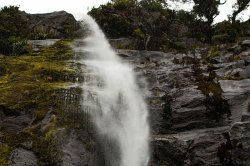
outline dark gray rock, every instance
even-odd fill
[[[243,46],[250,47],[250,40],[245,40],[241,42],[242,47]]]
[[[234,46],[227,49],[228,51],[236,53],[239,53],[241,50],[242,49],[240,45],[237,44],[235,45]]]
[[[59,163],[64,166],[81,166],[84,164],[86,164],[90,166],[96,166],[103,165],[100,163],[103,163],[103,158],[100,154],[100,147],[99,148],[96,146],[101,146],[96,142],[97,138],[93,138],[89,133],[87,134],[85,130],[78,131],[72,130],[71,132],[67,132],[65,129],[61,129],[56,132],[54,141],[58,154],[55,158],[55,163]]]
[[[12,152],[10,157],[9,160],[8,165],[11,166],[37,166],[38,164],[37,158],[35,154],[31,151],[26,150],[21,148],[18,148],[16,149]]]
[[[222,80],[220,81],[221,87],[224,93],[223,92],[223,96],[227,99],[230,106],[231,112],[231,116],[230,118],[233,122],[237,122],[250,120],[250,112],[246,109],[248,109],[247,102],[249,101],[250,97],[250,79],[245,79],[240,81],[226,80]]]
[[[47,39],[45,40],[30,40],[28,41],[32,46],[34,50],[39,50],[39,49],[44,47],[48,47],[52,45],[60,39]]]
[[[2,125],[3,126],[5,131],[8,132],[14,133],[22,130],[27,127],[31,124],[33,120],[32,115],[26,114],[22,115],[16,116],[5,116],[5,118],[1,121],[0,121]]]
[[[248,66],[250,66],[250,49],[249,49],[245,51],[244,51],[239,55],[241,59],[245,61],[245,65]]]
[[[249,67],[244,60],[239,60],[239,61],[227,63],[215,64],[214,67],[218,70],[215,70],[215,71],[217,75],[218,76],[223,79],[228,75],[234,75],[236,71],[237,72],[240,74],[238,75],[244,78],[248,78],[249,76]]]
[[[70,138],[67,138],[62,146],[61,152],[62,150],[62,165],[65,166],[77,166],[82,164],[80,163],[84,163],[84,158],[83,158],[85,154],[84,147],[83,143],[78,140],[77,141],[77,136],[73,133],[71,133],[69,137]]]
[[[55,38],[61,38],[76,37],[78,34],[79,36],[78,32],[81,28],[80,23],[77,22],[72,14],[68,13],[64,11],[59,11],[55,12],[42,14],[28,14],[24,12],[22,14],[25,20],[27,20],[30,32],[30,36],[28,36],[32,39],[36,39]]]
[[[173,54],[145,51],[118,50],[118,53],[123,54],[123,59],[133,64],[136,72],[140,75],[145,76],[148,80],[148,88],[150,92],[148,99],[150,119],[152,130],[152,165],[171,165],[175,166],[186,165],[242,165],[247,166],[249,163],[249,149],[248,145],[250,140],[249,135],[248,124],[250,120],[247,110],[247,103],[250,98],[249,89],[250,83],[247,78],[240,81],[226,80],[222,80],[226,75],[239,73],[244,79],[249,77],[249,69],[243,59],[231,62],[234,55],[231,53],[227,53],[218,59],[217,64],[212,65],[197,66],[197,62],[200,63],[207,55],[207,49],[197,49],[194,55],[190,53],[188,54]],[[207,95],[201,90],[199,81],[206,81],[219,84],[222,91],[220,98],[214,98],[211,92]],[[229,112],[217,114],[225,107],[220,107],[222,101],[228,104]],[[242,57],[249,57],[248,53],[243,53]],[[215,78],[211,78],[211,72],[215,72]],[[216,103],[219,107],[214,106]],[[238,122],[245,121],[242,123]]]
[[[249,159],[250,153],[250,139],[249,135],[250,123],[248,122],[240,122],[232,125],[232,127],[227,127],[213,128],[201,130],[197,130],[186,132],[182,132],[177,134],[165,135],[160,135],[154,136],[152,141],[153,151],[153,163],[159,165],[164,162],[170,165],[176,166],[183,165],[239,165],[248,166],[250,161]]]
[[[219,56],[212,59],[217,63],[226,63],[230,62],[230,58],[234,55],[232,53],[228,53],[222,56]]]
[[[125,38],[121,38],[117,39],[109,39],[109,41],[112,47],[120,49],[124,49],[129,47],[134,43],[133,39]]]
[[[230,137],[233,147],[233,150],[231,150],[232,154],[232,161],[234,161],[235,165],[243,165],[245,166],[250,165],[250,123],[249,121],[247,122],[241,122],[235,123],[231,129],[230,135],[231,139]]]

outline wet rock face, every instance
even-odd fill
[[[248,103],[250,99],[250,79],[244,79],[239,81],[229,80],[221,80],[220,83],[222,88],[224,92],[223,94],[226,99],[227,99],[229,104],[231,107],[231,111],[232,117],[234,120],[234,122],[247,121],[249,121],[250,119],[250,113],[248,110]]]
[[[201,129],[211,127],[219,127],[228,124],[227,111],[221,111],[218,109],[225,109],[222,107],[218,107],[225,101],[214,98],[211,91],[211,96],[199,86],[204,82],[199,82],[201,78],[199,78],[201,74],[197,75],[196,71],[193,69],[194,64],[191,62],[200,57],[191,54],[187,55],[183,54],[166,54],[159,52],[139,52],[131,51],[131,55],[123,58],[135,64],[135,69],[138,73],[147,77],[148,81],[148,87],[150,91],[150,94],[148,98],[149,104],[151,125],[153,134],[163,134],[174,133],[182,131],[187,131],[195,129]],[[217,88],[218,84],[213,83],[213,79],[211,82],[205,83],[211,86],[211,90]],[[124,51],[119,51],[120,54],[129,54],[128,50]],[[217,115],[219,113],[222,115]]]
[[[2,128],[4,132],[10,133],[14,133],[18,132],[22,130],[31,124],[33,119],[31,114],[21,113],[10,109],[0,105],[0,118],[1,128]]]
[[[101,156],[99,156],[97,152],[93,151],[93,149],[97,149],[95,150],[98,151],[98,147],[94,147],[97,145],[95,143],[90,141],[90,136],[85,133],[87,132],[77,131],[73,131],[69,133],[63,130],[60,130],[56,135],[57,148],[59,151],[58,161],[55,163],[60,163],[60,165],[65,166],[80,166],[84,164],[95,166],[102,165],[101,162]]]
[[[230,49],[224,52],[222,56],[211,59],[208,54],[208,49],[197,49],[194,53],[182,54],[172,54],[159,52],[124,50],[117,50],[118,54],[127,62],[134,64],[134,69],[138,74],[146,77],[148,82],[148,88],[150,92],[148,99],[151,128],[153,134],[151,143],[152,149],[152,156],[151,161],[152,165],[171,165],[175,166],[184,165],[249,165],[249,144],[250,140],[249,133],[250,112],[248,110],[248,104],[250,97],[249,66],[246,59],[250,58],[248,41],[243,41],[241,46],[237,45],[238,51]]]
[[[247,59],[249,59],[249,48],[246,44],[244,47],[237,45],[238,51],[232,50],[225,53],[226,58],[217,58],[211,60],[208,56],[208,49],[198,49],[193,53],[181,54],[165,53],[153,51],[117,50],[122,59],[132,64],[137,75],[139,85],[142,89],[145,88],[145,77],[147,80],[147,89],[149,90],[147,98],[152,135],[151,142],[152,151],[151,162],[151,166],[168,165],[174,166],[189,165],[241,165],[246,166],[250,165],[250,114],[249,110],[250,88],[249,65]],[[56,153],[52,153],[53,158],[51,162],[59,165],[72,166],[88,165],[92,166],[111,165],[103,158],[110,157],[116,157],[114,153],[106,155],[104,141],[98,139],[92,125],[90,124],[88,115],[83,112],[79,104],[79,100],[82,92],[76,87],[57,89],[54,93],[59,95],[55,102],[63,101],[62,108],[62,115],[55,114],[55,111],[48,109],[43,117],[37,123],[39,134],[45,135],[49,131],[53,133],[52,143],[51,147],[56,148]],[[0,105],[0,126],[4,132],[11,133],[15,133],[30,128],[34,122],[33,116],[34,110],[30,110],[26,113],[18,112]],[[9,158],[9,165],[17,166],[28,165],[36,166],[39,161],[41,156],[34,150],[35,142],[30,140],[25,139],[21,144],[11,150],[11,154]],[[89,78],[76,77],[59,78],[63,81],[81,82]],[[55,120],[60,120],[64,127],[60,128],[53,128],[53,124]],[[85,56],[78,54],[74,49],[76,56]],[[79,45],[83,44],[82,41],[77,41]],[[203,62],[209,59],[213,62]],[[108,141],[106,147],[111,145]]]

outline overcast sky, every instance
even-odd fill
[[[20,10],[26,11],[28,13],[44,13],[63,10],[73,14],[77,19],[80,19],[83,14],[88,13],[86,12],[94,6],[97,7],[101,4],[104,4],[110,0],[0,0],[0,7],[11,5],[16,5],[20,6]],[[221,21],[227,19],[227,15],[232,13],[232,4],[237,0],[227,0],[226,4],[222,6],[220,6],[220,15],[216,17],[216,22]],[[247,8],[249,9],[245,11],[237,18],[240,18],[244,20],[249,19],[250,13],[250,8]],[[191,9],[193,5],[187,5],[183,6],[181,5],[175,4],[171,6],[176,9],[182,9],[180,8]]]

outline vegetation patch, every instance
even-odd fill
[[[241,76],[239,72],[237,72],[233,74],[229,74],[224,77],[225,80],[242,80],[245,78]]]
[[[222,55],[221,50],[219,46],[212,46],[210,49],[209,53],[209,57],[212,58],[217,57]]]
[[[5,144],[0,143],[0,165],[3,166],[8,166],[8,158],[12,150],[12,148]],[[1,136],[1,132],[0,134]]]
[[[0,63],[2,74],[0,78],[0,109],[3,109],[5,116],[9,116],[23,114],[29,114],[35,117],[31,127],[25,129],[16,133],[6,132],[4,127],[0,127],[0,142],[5,144],[0,144],[0,165],[5,165],[12,149],[19,147],[23,147],[25,142],[32,142],[32,149],[37,155],[40,165],[55,165],[54,159],[57,154],[53,138],[55,132],[63,113],[62,112],[61,101],[55,102],[59,95],[57,91],[74,83],[70,82],[66,82],[63,78],[64,75],[70,76],[76,74],[75,69],[66,64],[68,60],[73,57],[73,53],[69,44],[73,41],[71,40],[60,40],[50,47],[41,49],[22,56],[2,56]],[[50,110],[56,117],[51,120],[45,132],[41,132],[41,122]]]
[[[223,114],[231,115],[230,114],[230,112],[229,105],[226,100],[222,97],[222,92],[223,92],[219,83],[217,82],[215,82],[216,75],[214,71],[209,72],[209,76],[204,76],[199,66],[200,65],[199,63],[195,63],[195,64],[193,67],[196,80],[198,83],[198,88],[206,97],[204,103],[206,107],[208,112],[207,115],[209,117],[212,119],[219,120]]]

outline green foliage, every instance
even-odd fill
[[[106,4],[108,5],[103,5],[99,8],[93,8],[89,13],[92,17],[96,18],[96,20],[100,25],[103,29],[106,34],[110,37],[117,37],[121,36],[125,37],[129,35],[127,34],[132,34],[133,28],[131,23],[129,19],[126,17],[117,13],[109,13],[114,10],[115,6],[114,5]],[[115,10],[124,10],[123,8],[119,9],[119,8]]]
[[[163,161],[160,165],[161,166],[169,166],[168,162],[167,161]]]
[[[224,22],[221,22],[215,25],[214,32],[214,36],[212,38],[213,43],[217,44],[224,43],[228,43],[235,42],[237,35],[237,30],[233,24],[231,22],[227,21],[222,21]]]
[[[221,50],[219,46],[212,46],[210,49],[209,54],[210,58],[215,58],[213,57],[221,56]]]
[[[3,166],[8,166],[8,158],[12,150],[12,147],[11,149],[8,145],[4,144],[1,144],[0,142],[0,165]],[[0,134],[1,136],[1,132]]]
[[[108,37],[112,38],[123,37],[129,37],[133,36],[137,42],[137,49],[146,49],[146,43],[149,43],[149,50],[156,50],[160,48],[161,42],[161,36],[163,31],[167,30],[169,21],[173,19],[174,12],[165,8],[163,1],[143,0],[139,2],[134,0],[115,0],[105,5],[102,5],[98,8],[94,8],[88,13],[95,18],[98,23],[102,28]]]
[[[113,4],[115,9],[120,10],[128,10],[132,7],[136,6],[137,2],[137,0],[112,0]]]
[[[227,34],[221,34],[219,35],[214,35],[212,38],[212,43],[217,44],[228,43],[230,40],[230,36]]]
[[[3,24],[0,25],[0,53],[5,54],[15,54],[15,55],[19,54],[23,54],[27,52],[26,47],[25,49],[26,44],[25,37],[27,34],[27,24],[25,20],[24,20],[18,7],[14,6],[10,6],[8,7],[3,7],[0,11],[0,19]]]
[[[220,0],[193,0],[194,3],[193,12],[199,16],[199,18],[204,19],[205,23],[204,26],[205,24],[203,31],[206,35],[206,39],[209,43],[210,42],[212,37],[213,31],[212,25],[215,17],[219,15],[219,11],[218,8],[222,3],[221,4]]]
[[[145,35],[140,28],[138,28],[134,30],[134,35],[137,37],[144,38]]]
[[[94,8],[88,13],[93,16],[109,38],[129,37],[133,37],[136,44],[136,49],[162,50],[163,51],[182,51],[191,48],[195,48],[193,45],[197,44],[197,40],[200,42],[212,44],[218,44],[235,42],[238,36],[249,34],[248,30],[250,26],[246,23],[238,24],[233,24],[228,21],[226,21],[213,25],[214,18],[219,14],[218,7],[223,4],[222,0],[179,0],[182,2],[192,1],[194,4],[193,11],[190,12],[182,10],[179,11],[169,10],[165,0],[143,0],[139,1],[135,0],[112,0],[112,1],[97,8]],[[183,47],[186,41],[185,38],[189,38],[198,39],[192,43],[187,43],[192,46]],[[167,41],[164,35],[165,33],[167,36]]]
[[[220,4],[220,0],[192,0],[194,1],[194,5],[193,10],[198,16],[202,18],[205,17],[206,20],[210,23],[212,23],[214,18],[215,17],[219,14],[218,7]]]
[[[141,7],[148,11],[149,12],[157,12],[162,11],[164,7],[162,3],[162,1],[152,0],[144,0],[140,1],[140,3]]]
[[[234,10],[233,11],[232,16],[231,20],[232,18],[232,23],[235,24],[236,22],[236,18],[238,14],[245,10],[249,7],[250,1],[248,0],[237,0],[235,4],[233,6]]]

